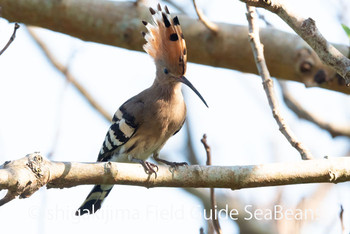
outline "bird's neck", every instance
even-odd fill
[[[182,84],[180,82],[170,81],[163,79],[156,78],[151,88],[154,89],[157,96],[163,99],[171,101],[183,99],[181,88]]]

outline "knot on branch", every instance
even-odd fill
[[[14,161],[6,162],[0,166],[0,189],[7,189],[8,191],[4,198],[0,199],[0,206],[5,204],[18,196],[21,198],[26,198],[30,196],[40,188],[48,182],[50,173],[47,164],[50,162],[45,158],[38,152],[34,152],[34,153],[26,155],[25,157]]]
[[[42,166],[43,158],[38,151],[33,154],[27,155],[28,157],[28,161],[26,165],[30,168],[37,178],[39,178],[43,176],[41,166]]]
[[[331,170],[328,171],[329,178],[329,182],[331,182],[335,183],[336,182],[338,178],[337,173]]]
[[[301,29],[305,34],[306,37],[312,37],[316,34],[317,30],[315,21],[311,18],[307,18],[309,19],[304,20],[301,25]]]

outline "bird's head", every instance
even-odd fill
[[[168,8],[167,9],[166,5],[163,12],[159,3],[156,11],[152,8],[149,9],[153,17],[153,23],[149,23],[145,21],[141,21],[149,31],[142,34],[147,42],[143,47],[146,52],[154,59],[157,71],[157,77],[164,79],[170,82],[182,82],[192,89],[200,98],[204,103],[207,106],[206,102],[201,95],[189,81],[185,76],[187,61],[187,50],[186,45],[178,17],[171,18]]]

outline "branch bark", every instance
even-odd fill
[[[0,0],[0,5],[3,9],[2,16],[8,20],[42,27],[67,34],[81,39],[120,47],[128,49],[142,51],[144,40],[140,34],[144,27],[141,22],[149,17],[147,7],[133,2],[116,2],[96,0],[68,0],[62,1],[48,0],[26,1]],[[342,78],[337,77],[334,70],[323,64],[316,54],[299,36],[270,28],[266,28],[261,31],[261,39],[265,46],[265,57],[272,76],[284,79],[302,82],[308,86],[317,86],[349,94],[350,90],[345,85]],[[218,33],[214,35],[201,22],[196,19],[185,16],[179,16],[189,50],[188,61],[207,65],[228,68],[250,73],[257,73],[254,60],[250,54],[250,46],[246,39],[248,29],[244,26],[220,23],[215,23],[218,27]],[[335,45],[343,54],[347,54],[349,48],[344,45]]]
[[[142,166],[138,164],[118,163],[113,162],[97,163],[59,162],[50,161],[38,153],[32,153],[23,158],[9,162],[5,162],[0,168],[0,189],[7,189],[8,192],[4,199],[0,200],[0,205],[10,201],[18,195],[23,198],[28,197],[40,188],[45,185],[49,188],[63,188],[87,184],[118,184],[142,186],[149,188],[152,187],[195,187],[224,188],[237,189],[270,186],[311,183],[336,183],[350,181],[350,158],[348,157],[282,163],[278,163],[259,165],[237,166],[181,166],[174,170],[166,166],[159,166],[156,179],[152,176],[147,175]]]
[[[278,0],[240,0],[251,6],[260,7],[264,8],[279,16],[283,20],[302,38],[309,44],[312,49],[316,52],[323,62],[333,68],[338,74],[344,78],[347,85],[350,86],[350,60],[341,53],[332,45],[325,39],[316,26],[315,21],[311,18],[306,19],[297,14],[287,7],[282,1]]]
[[[270,107],[272,111],[273,116],[279,127],[280,132],[283,134],[288,141],[300,154],[303,160],[308,160],[313,159],[311,152],[299,141],[284,120],[280,112],[278,101],[275,94],[274,89],[273,82],[270,76],[265,60],[263,46],[260,41],[259,33],[259,29],[258,25],[256,21],[257,15],[255,12],[255,7],[249,6],[247,3],[247,18],[249,25],[249,33],[248,35],[251,45],[257,68],[261,77],[263,81],[263,85],[268,101]]]

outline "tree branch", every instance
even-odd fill
[[[315,124],[322,129],[326,130],[330,133],[332,137],[343,136],[345,136],[350,137],[350,125],[346,124],[340,124],[335,121],[333,122],[328,122],[324,120],[318,116],[307,110],[294,98],[288,90],[286,86],[283,82],[279,83],[281,84],[282,92],[285,103],[298,117],[309,121]]]
[[[112,115],[107,112],[96,100],[82,84],[73,76],[65,66],[58,61],[45,44],[36,33],[33,27],[27,27],[29,33],[38,45],[42,50],[46,57],[53,66],[66,78],[68,82],[70,82],[85,99],[91,106],[95,110],[102,115],[106,121],[111,122],[112,120]]]
[[[31,25],[35,25],[74,36],[83,40],[107,44],[133,50],[143,51],[142,46],[145,42],[140,33],[145,28],[141,21],[149,17],[148,7],[132,2],[117,2],[98,0],[70,0],[60,1],[48,0],[26,1],[0,0],[0,4],[3,9],[2,16],[10,21],[16,21]],[[265,46],[265,56],[272,76],[288,80],[298,81],[310,86],[316,86],[334,90],[345,93],[350,94],[350,90],[344,84],[343,79],[339,80],[334,70],[323,64],[315,53],[299,36],[270,28],[261,29],[261,39]],[[207,65],[228,68],[250,73],[257,73],[254,61],[250,54],[250,46],[246,39],[247,27],[243,26],[221,23],[215,23],[218,27],[218,34],[214,35],[200,22],[196,19],[181,15],[179,17],[189,51],[188,61]],[[343,45],[335,46],[345,55],[348,51],[347,46]],[[316,82],[317,74],[324,74],[321,82]],[[300,56],[301,51],[309,52]]]
[[[331,67],[340,75],[344,78],[347,85],[350,85],[350,60],[340,52],[332,45],[325,39],[316,26],[315,21],[311,18],[306,19],[300,16],[285,6],[281,1],[277,0],[239,0],[246,3],[249,5],[257,7],[262,7],[268,10],[277,15],[289,25],[300,37],[304,39],[309,45],[317,54],[322,61],[326,64]]]
[[[278,102],[274,91],[273,82],[270,76],[265,60],[264,55],[263,46],[260,41],[258,24],[256,22],[257,18],[257,14],[255,12],[255,7],[252,7],[247,4],[247,18],[249,25],[249,41],[250,41],[257,68],[261,77],[263,81],[263,86],[273,115],[278,125],[281,132],[292,146],[299,152],[302,158],[308,160],[313,158],[311,153],[302,143],[297,140],[295,135],[287,125],[284,120],[281,114]]]
[[[211,210],[211,214],[213,226],[217,234],[222,234],[221,227],[219,221],[219,217],[215,215],[215,211],[217,204],[216,206],[215,190],[214,188],[210,188],[210,196]],[[207,158],[206,165],[209,166],[211,165],[211,151],[210,147],[207,142],[207,138],[206,134],[204,134],[201,140],[202,143],[206,152]]]
[[[19,24],[15,23],[14,30],[12,35],[7,43],[4,47],[0,52],[0,55],[4,54],[3,53],[10,45],[14,40],[16,36],[16,32],[19,28],[20,27]]]
[[[344,210],[342,205],[340,205],[340,211],[339,215],[341,226],[342,234],[346,234],[346,230],[345,229],[343,216]]]
[[[233,220],[239,227],[240,233],[263,234],[269,234],[276,233],[274,225],[272,222],[263,222],[260,220],[255,220],[253,219],[248,222],[244,219],[244,209],[245,205],[243,201],[237,196],[228,195],[227,193],[221,193],[217,194],[217,198],[218,196],[217,203],[217,210],[221,210],[226,209],[229,211],[234,209],[238,210],[237,220]],[[204,189],[196,188],[184,188],[185,191],[201,200],[203,205],[207,211],[210,210],[211,206],[210,197],[208,193]]]
[[[193,0],[193,4],[197,15],[199,19],[212,33],[216,34],[218,30],[218,29],[217,25],[208,20],[207,18],[199,8],[197,7],[196,0]]]
[[[120,163],[111,162],[101,163],[57,162],[48,160],[38,153],[33,153],[23,158],[9,162],[6,162],[0,166],[0,189],[7,189],[8,193],[4,199],[0,200],[0,206],[18,196],[23,198],[28,197],[40,188],[45,185],[49,188],[62,188],[88,184],[118,184],[144,186],[148,188],[153,187],[195,187],[224,188],[237,189],[270,186],[311,183],[337,183],[350,181],[350,157],[343,157],[328,159],[312,160],[293,162],[258,165],[238,166],[184,166],[178,167],[175,171],[166,166],[159,166],[156,179],[146,174],[142,166],[138,164]]]

